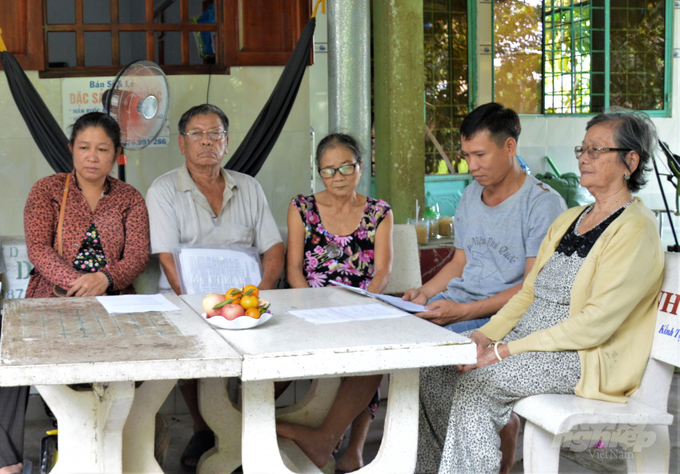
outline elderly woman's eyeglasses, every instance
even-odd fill
[[[358,163],[354,163],[349,165],[342,166],[337,168],[330,167],[324,168],[319,170],[319,173],[322,178],[331,178],[335,175],[336,171],[339,171],[341,175],[345,176],[349,176],[354,174]]]
[[[204,134],[208,134],[208,137],[213,141],[219,141],[225,136],[227,132],[222,130],[216,129],[212,129],[205,131],[199,129],[196,129],[183,133],[185,135],[192,141],[198,141],[203,138]]]
[[[592,145],[586,147],[582,146],[578,146],[574,148],[576,159],[579,159],[583,153],[587,152],[589,159],[596,159],[601,155],[599,153],[612,151],[629,152],[633,150],[629,149],[620,148],[604,147],[599,147]]]

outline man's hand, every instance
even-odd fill
[[[448,325],[460,321],[467,320],[468,318],[465,304],[453,302],[445,299],[441,299],[433,302],[425,307],[431,311],[425,312],[415,314],[415,315],[441,326]]]
[[[283,274],[285,258],[284,256],[285,250],[284,244],[281,242],[274,245],[263,254],[262,255],[262,262],[263,272],[262,279],[258,287],[259,290],[267,290],[276,288],[277,283]]]
[[[409,289],[402,295],[402,300],[406,301],[410,301],[417,304],[423,305],[427,304],[428,298],[425,293],[418,289]]]
[[[70,287],[66,295],[67,297],[74,296],[78,297],[97,296],[101,296],[105,294],[109,284],[108,279],[104,273],[100,272],[96,272],[94,273],[84,274],[69,284]]]

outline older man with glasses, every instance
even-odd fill
[[[181,244],[212,246],[236,244],[256,247],[261,255],[263,274],[259,289],[272,289],[282,275],[284,262],[284,245],[260,184],[251,176],[223,169],[221,163],[228,150],[228,118],[221,109],[208,103],[193,107],[183,114],[179,122],[179,147],[186,164],[157,178],[148,190],[147,205],[149,211],[152,253],[158,254],[162,270],[159,286],[161,292],[181,293],[172,251]],[[201,416],[198,407],[196,381],[184,381],[179,385],[194,421],[194,435],[181,460],[183,469],[193,471],[201,455],[214,445],[214,435]]]

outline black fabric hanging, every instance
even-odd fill
[[[225,168],[255,176],[261,168],[278,138],[295,101],[307,64],[313,41],[316,19],[312,17],[302,31],[298,42],[265,106],[258,116],[242,143],[225,166]],[[70,172],[73,166],[67,138],[19,64],[11,53],[2,51],[0,57],[15,102],[34,140],[48,162],[55,172]]]
[[[36,144],[54,171],[58,173],[71,171],[73,166],[71,153],[68,147],[68,139],[34,87],[13,55],[3,50],[0,54],[0,58],[14,100]]]
[[[313,16],[304,27],[297,44],[267,102],[250,129],[243,141],[224,168],[255,176],[262,167],[278,138],[295,101],[306,68],[313,42],[316,20]]]

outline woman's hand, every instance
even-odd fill
[[[492,344],[492,340],[490,339],[480,331],[476,331],[470,335],[470,339],[477,344],[477,350],[478,354],[483,349],[487,347]]]
[[[97,296],[105,295],[109,284],[108,278],[106,276],[103,272],[96,272],[82,275],[77,279],[70,283],[70,287],[67,293],[66,297],[74,296],[78,297]]]
[[[461,366],[457,366],[461,373],[466,373],[472,370],[485,367],[500,362],[492,345],[490,345],[480,350],[480,346],[478,345],[477,363]],[[511,355],[506,344],[499,344],[497,347],[498,352],[503,360]]]

